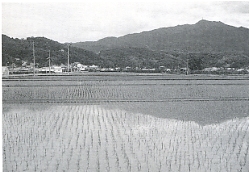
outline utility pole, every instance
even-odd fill
[[[50,49],[49,52],[49,58],[48,56],[49,60],[49,76],[50,74]]]
[[[188,61],[189,59],[187,57],[186,68],[186,74],[187,76],[189,72],[189,68]]]
[[[69,46],[71,45],[68,45],[68,74],[69,72]]]
[[[33,74],[35,77],[35,55],[34,44],[34,40],[33,43],[33,57],[34,63],[33,70]]]
[[[14,73],[14,64],[12,60],[12,76]]]

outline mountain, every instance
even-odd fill
[[[248,52],[249,48],[249,29],[241,27],[239,28],[227,25],[221,22],[202,20],[192,25],[187,24],[185,25],[180,25],[173,27],[155,29],[155,30],[138,33],[131,34],[119,37],[109,37],[102,39],[98,41],[86,42],[82,42],[74,43],[73,46],[96,52],[97,53],[104,50],[120,47],[132,47],[147,48],[153,50],[163,50],[169,52],[203,52],[207,53],[222,52]]]
[[[153,51],[146,48],[126,47],[124,48],[116,48],[108,50],[102,50],[99,54],[99,55],[103,62],[103,65],[107,67],[121,67],[123,68],[128,66],[133,68],[137,67],[142,68],[146,67],[149,68],[159,68],[159,66],[164,66],[169,68],[173,68],[179,64],[177,63],[183,63],[183,61],[180,57],[176,57],[170,54],[164,53],[166,52]]]
[[[9,37],[5,35],[2,35],[2,65],[9,65],[14,63],[18,66],[22,65],[24,61],[28,63],[33,63],[33,43],[34,41],[35,58],[37,63],[39,67],[48,66],[49,49],[50,53],[51,61],[52,65],[56,65],[67,64],[68,54],[68,44],[62,44],[58,42],[42,37],[29,37],[26,39],[14,39]],[[85,50],[75,47],[70,46],[70,63],[75,62],[80,62],[83,64],[98,64],[95,62],[100,62],[99,56],[92,52],[87,50]]]
[[[187,61],[191,70],[201,70],[207,67],[227,67],[236,68],[249,67],[249,28],[238,27],[240,28],[227,25],[221,22],[217,22],[202,20],[195,24],[191,24],[180,25],[173,27],[155,29],[155,30],[131,34],[119,37],[107,37],[97,41],[80,42],[70,44],[70,63],[77,62],[88,65],[94,64],[103,67],[124,67],[157,68],[163,66],[170,68],[186,67]],[[35,45],[35,51],[36,61],[40,67],[44,66],[48,66],[48,50],[51,50],[51,56],[52,64],[67,64],[67,59],[68,43],[64,44],[42,37],[30,37],[26,39],[14,39],[2,34],[2,65],[14,64],[22,63],[22,61],[33,62],[32,42],[34,41]]]
[[[98,54],[106,66],[132,66],[155,67],[162,65],[175,68],[178,66],[182,67],[186,66],[187,59],[189,60],[191,69],[199,70],[208,67],[216,66],[219,67],[233,67],[237,68],[249,66],[249,29],[247,28],[239,27],[239,28],[227,25],[221,22],[202,20],[193,25],[188,24],[175,26],[176,27],[161,28],[150,31],[146,31],[139,33],[130,34],[119,37],[107,37],[97,41],[80,42],[72,44],[72,46],[92,51]]]

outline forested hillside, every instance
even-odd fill
[[[143,32],[130,34],[119,37],[110,37],[104,38],[98,41],[88,42],[82,42],[74,43],[73,46],[83,48],[91,51],[98,52],[102,50],[111,49],[119,47],[138,47],[147,48],[153,50],[161,50],[169,52],[175,51],[180,52],[198,52],[207,53],[228,52],[245,53],[249,54],[249,29],[241,27],[237,28],[220,22],[201,20],[195,24],[191,25],[190,24],[180,25],[173,27],[161,28],[150,31]]]
[[[160,66],[164,66],[168,68],[175,69],[181,67],[186,67],[187,61],[190,70],[201,70],[210,67],[237,68],[249,68],[249,29],[240,27],[240,28],[230,26],[220,22],[214,22],[202,20],[195,24],[189,26],[189,24],[166,28],[162,28],[151,31],[126,35],[121,37],[110,37],[104,38],[98,41],[74,43],[70,44],[70,63],[79,62],[86,65],[90,65],[94,64],[103,67],[108,67],[113,68],[117,67],[148,68],[157,68]],[[42,37],[29,37],[26,39],[14,39],[2,34],[2,65],[8,65],[14,63],[19,65],[25,61],[29,63],[33,62],[33,48],[32,44],[34,41],[36,62],[39,67],[48,66],[48,52],[50,49],[52,64],[56,65],[67,64],[68,52],[68,43],[64,44]]]
[[[11,38],[5,35],[2,35],[2,66],[14,63],[17,65],[20,65],[25,62],[29,63],[33,63],[33,43],[34,41],[35,59],[38,67],[48,66],[49,49],[50,50],[51,62],[54,66],[55,65],[67,64],[68,54],[68,44],[62,44],[58,42],[42,37],[29,37],[26,39],[17,39]],[[90,64],[88,65],[94,64],[100,61],[99,56],[92,52],[78,48],[70,46],[69,51],[70,49],[70,63],[77,62],[84,64]]]
[[[204,68],[213,66],[220,67],[230,67],[234,68],[249,67],[249,29],[241,27],[239,28],[227,25],[221,22],[217,22],[202,20],[192,25],[187,24],[173,27],[155,29],[155,30],[131,34],[120,37],[110,37],[104,38],[98,41],[73,43],[73,46],[89,50],[99,54],[105,65],[110,66],[130,66],[157,67],[161,65],[173,68],[180,66],[186,66],[186,62],[189,61],[189,67],[193,70],[200,70]]]

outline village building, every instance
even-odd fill
[[[2,77],[10,76],[9,75],[9,70],[7,66],[2,66]]]
[[[62,73],[63,71],[62,67],[60,66],[52,66],[52,71],[53,69],[54,73]]]

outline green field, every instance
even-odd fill
[[[176,77],[160,75],[144,75],[103,74],[99,75],[49,77],[38,77],[6,79],[2,81],[3,114],[3,171],[135,171],[248,171],[249,167],[249,80],[242,78],[213,77],[187,76]]]

